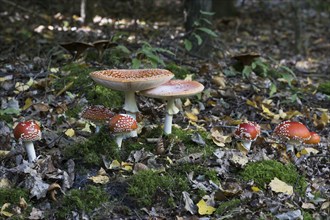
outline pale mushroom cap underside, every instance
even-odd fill
[[[160,98],[164,99],[171,98],[182,98],[191,96],[199,93],[203,91],[204,90],[204,86],[200,83],[196,81],[178,80],[171,80],[157,87],[148,90],[142,91],[141,92],[142,95],[155,98]]]
[[[90,72],[90,76],[95,82],[108,88],[120,91],[139,91],[149,89],[155,87],[168,81],[175,76],[173,73],[167,70],[163,69],[111,69],[107,70],[96,71],[91,73]]]

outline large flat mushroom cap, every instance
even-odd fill
[[[163,69],[111,69],[107,70],[96,71],[91,73],[90,72],[90,76],[95,82],[108,88],[120,91],[139,91],[149,89],[155,87],[168,81],[175,76],[173,73],[167,70]]]
[[[204,90],[204,86],[200,83],[196,81],[178,80],[171,80],[157,87],[143,91],[142,90],[140,94],[144,95],[149,97],[166,99],[171,98],[182,98],[191,96],[199,93],[203,91]]]

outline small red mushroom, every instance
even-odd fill
[[[89,120],[95,123],[95,133],[98,133],[100,129],[100,125],[105,122],[111,120],[109,119],[115,115],[110,109],[109,109],[101,105],[97,105],[93,106],[89,106],[84,109],[83,110],[81,113],[81,117],[85,119]]]
[[[275,127],[274,132],[275,137],[279,138],[282,141],[284,141],[288,143],[286,147],[287,151],[291,151],[294,152],[294,145],[296,145],[300,144],[305,141],[309,140],[311,137],[311,135],[309,131],[305,125],[300,122],[290,121],[284,121]]]
[[[310,132],[311,138],[308,140],[304,141],[304,144],[308,144],[313,145],[319,144],[321,138],[320,137],[316,132]]]
[[[24,143],[28,157],[29,162],[33,162],[36,158],[36,155],[33,143],[33,141],[40,140],[41,138],[41,133],[39,125],[36,122],[32,121],[26,121],[22,122],[19,122],[15,127],[13,131],[14,133],[14,137],[19,140],[20,140]]]
[[[245,149],[249,151],[251,146],[252,142],[255,141],[260,134],[260,127],[257,123],[253,122],[246,122],[239,124],[235,131],[234,132],[234,136],[242,141],[242,143]]]
[[[115,134],[116,138],[116,142],[120,150],[121,147],[122,141],[125,138],[130,136],[130,132],[136,130],[138,127],[136,120],[131,116],[127,114],[119,114],[112,117],[109,122],[109,128],[111,132]]]

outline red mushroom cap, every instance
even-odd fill
[[[31,141],[40,140],[41,138],[41,133],[39,125],[36,122],[32,121],[27,121],[23,122],[19,122],[14,129],[14,136],[16,139],[20,139],[23,141]]]
[[[109,124],[110,131],[116,133],[120,133],[129,132],[134,130],[138,128],[138,127],[137,123],[135,119],[129,115],[125,114],[119,114],[114,116],[110,119]]]
[[[306,144],[317,144],[319,143],[321,138],[320,137],[316,132],[310,132],[311,138],[308,140],[303,142]]]
[[[281,139],[286,141],[290,140],[297,141],[301,142],[306,141],[310,139],[311,135],[309,131],[305,125],[300,122],[290,121],[284,121],[275,127],[274,132],[275,136],[276,136]]]
[[[235,137],[243,140],[247,140],[252,141],[256,140],[256,139],[260,134],[260,127],[257,123],[253,122],[247,122],[239,124],[237,128],[234,133]]]
[[[90,120],[94,122],[102,122],[108,120],[115,115],[114,114],[110,109],[109,109],[101,105],[94,105],[96,106],[91,106],[87,107],[81,112],[81,116],[82,118]]]

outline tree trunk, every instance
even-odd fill
[[[201,11],[207,12],[211,12],[212,6],[212,0],[185,0],[185,28],[187,33],[189,33],[188,40],[192,43],[192,47],[190,53],[198,56],[207,58],[211,55],[210,51],[212,50],[212,41],[211,36],[204,32],[195,28],[197,27],[210,28],[211,25],[207,22],[203,21],[203,18],[211,21],[211,16],[208,16],[201,13]],[[199,45],[196,35],[197,35],[203,40]],[[198,25],[196,24],[198,21]]]

